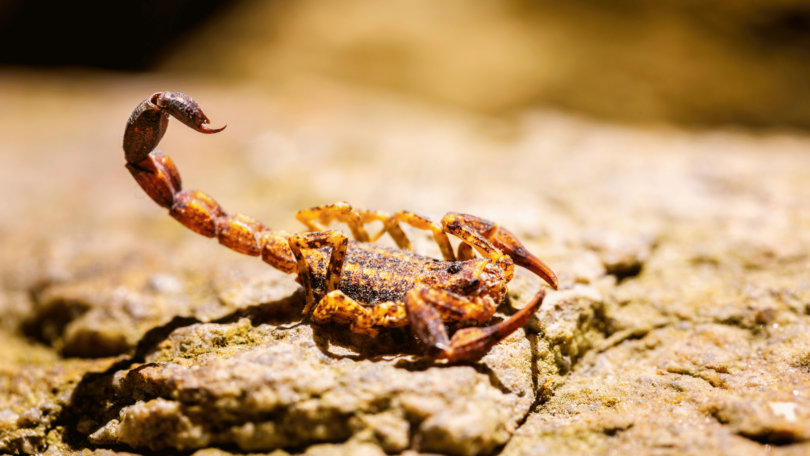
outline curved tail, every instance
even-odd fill
[[[216,237],[221,244],[243,254],[262,257],[265,262],[284,272],[290,273],[297,272],[297,263],[287,241],[291,234],[280,230],[272,230],[248,216],[238,213],[227,215],[212,197],[198,190],[183,190],[179,172],[169,157],[155,150],[167,130],[169,117],[174,117],[196,131],[208,134],[218,133],[225,128],[213,129],[206,126],[210,122],[196,102],[187,95],[176,92],[158,92],[146,99],[134,110],[127,123],[124,135],[123,147],[127,168],[146,194],[162,207],[169,209],[169,214],[186,227],[207,237]]]

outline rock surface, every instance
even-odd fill
[[[314,326],[300,319],[304,300],[293,278],[186,231],[143,195],[124,170],[119,138],[129,112],[148,94],[179,82],[80,77],[57,86],[47,78],[6,75],[1,88],[15,84],[27,90],[1,94],[7,107],[0,115],[0,192],[13,196],[0,218],[0,452],[91,455],[183,451],[196,454],[453,454],[604,454],[631,451],[647,454],[803,454],[810,450],[810,267],[810,140],[800,135],[631,129],[594,123],[551,112],[531,112],[508,123],[315,82],[269,94],[244,87],[229,89],[199,84],[181,88],[201,102],[214,125],[229,124],[228,133],[203,137],[173,124],[160,148],[174,159],[190,189],[198,182],[228,210],[247,213],[278,229],[298,230],[292,214],[300,208],[341,200],[391,213],[404,208],[438,219],[448,210],[474,213],[506,225],[559,274],[561,290],[550,293],[536,317],[475,364],[449,365],[429,359],[408,329],[387,331],[374,340],[339,325]],[[496,319],[524,305],[542,284],[529,273],[519,269]],[[423,232],[409,232],[418,251],[436,256],[437,248]]]

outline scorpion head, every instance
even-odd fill
[[[496,302],[500,302],[507,289],[507,283],[512,279],[514,264],[507,255],[496,261],[481,258],[462,262],[451,262],[444,270],[440,281],[441,287],[463,296],[491,296]]]

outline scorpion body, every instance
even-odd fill
[[[444,322],[455,322],[464,326],[484,324],[490,319],[505,295],[516,264],[532,271],[556,289],[557,279],[552,270],[528,251],[513,234],[492,222],[466,214],[448,213],[439,224],[411,212],[401,211],[392,216],[380,211],[356,210],[344,201],[299,211],[295,216],[311,231],[299,235],[272,229],[243,214],[226,214],[215,200],[199,190],[183,191],[179,173],[172,160],[155,149],[165,133],[170,115],[200,133],[217,133],[225,128],[211,129],[206,126],[209,121],[196,102],[186,95],[175,92],[158,92],[144,100],[130,116],[124,135],[124,151],[128,169],[142,189],[158,204],[168,209],[169,214],[189,229],[208,237],[217,237],[220,243],[240,253],[261,257],[265,262],[286,273],[295,273],[306,294],[305,314],[318,324],[333,322],[350,324],[353,331],[375,336],[381,328],[410,326],[418,338],[431,348],[436,357],[456,361],[471,361],[483,355],[495,344],[526,323],[541,305],[545,292],[542,288],[526,306],[507,319],[489,327],[467,327],[457,331],[450,340]],[[430,231],[442,252],[444,262],[413,253],[410,242],[398,223]],[[324,226],[333,221],[347,223],[355,241],[342,232],[325,230]],[[399,249],[384,247],[371,243],[387,233],[392,237]],[[372,237],[364,226],[375,221],[382,222],[383,228]],[[456,254],[449,241],[448,233],[462,239]]]

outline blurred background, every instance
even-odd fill
[[[530,107],[545,106],[616,121],[643,122],[670,122],[697,127],[722,125],[810,127],[807,80],[810,75],[810,0],[720,0],[709,2],[690,0],[574,0],[563,2],[543,0],[461,1],[396,0],[392,1],[352,0],[325,3],[313,0],[286,1],[150,0],[123,4],[95,1],[74,3],[13,0],[0,0],[0,63],[5,69],[37,67],[39,72],[57,72],[61,69],[100,69],[125,73],[156,72],[199,78],[214,78],[222,84],[244,81],[274,89],[308,75],[385,90],[489,115],[508,116]]]

